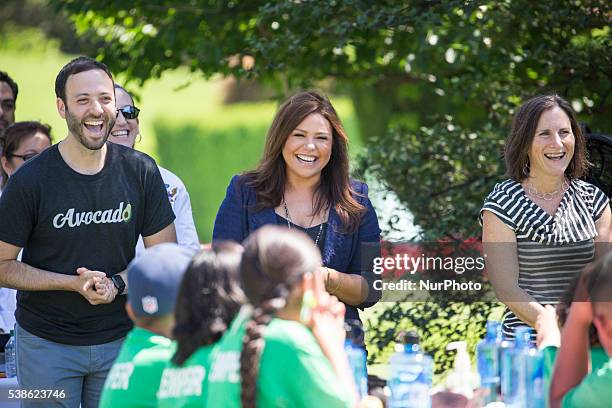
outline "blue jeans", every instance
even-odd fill
[[[123,338],[104,344],[89,346],[75,346],[58,343],[35,336],[16,324],[17,376],[21,389],[32,389],[63,390],[65,394],[65,399],[51,400],[22,400],[22,407],[47,407],[78,408],[80,403],[83,408],[97,408],[105,379],[122,345]]]

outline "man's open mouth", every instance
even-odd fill
[[[88,121],[84,121],[84,126],[91,132],[95,133],[99,133],[102,131],[104,122],[101,120],[86,120]]]

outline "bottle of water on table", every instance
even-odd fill
[[[546,408],[546,399],[544,383],[544,362],[542,352],[537,350],[536,348],[530,348],[526,357],[527,361],[526,365],[527,373],[526,378],[527,382],[526,387],[527,392],[526,399],[526,408]]]
[[[530,341],[531,337],[531,331],[529,327],[525,326],[520,326],[515,329],[515,339],[514,343],[503,342],[501,353],[501,386],[503,401],[508,408],[526,408],[528,374],[527,359],[531,345]]]
[[[494,321],[487,321],[485,338],[477,345],[477,366],[480,379],[481,387],[488,391],[484,401],[486,404],[500,400],[499,390],[500,386],[500,367],[499,356],[502,340],[501,323]]]
[[[391,393],[389,401],[389,408],[427,408],[431,407],[431,398],[429,394],[432,384],[433,366],[433,362],[432,358],[422,352],[419,343],[419,338],[417,332],[409,332],[402,335],[400,341],[403,345],[403,349],[395,353],[390,360],[390,375],[388,383]]]
[[[17,373],[16,372],[16,356],[15,337],[14,330],[10,330],[10,337],[9,341],[5,344],[5,355],[6,377],[11,378],[16,377]]]
[[[345,324],[346,337],[345,342],[345,348],[350,366],[352,370],[355,384],[360,398],[363,398],[368,395],[368,383],[366,359],[366,353],[363,346],[364,342],[364,332],[360,320],[353,320]]]

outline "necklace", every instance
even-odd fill
[[[550,201],[554,198],[559,195],[559,193],[567,191],[569,187],[569,183],[565,180],[558,189],[552,192],[541,193],[534,187],[532,183],[529,183],[528,190],[529,194],[546,201]]]
[[[287,221],[287,225],[289,229],[292,229],[292,225],[294,224],[290,217],[288,209],[284,196],[283,197],[283,204],[285,215],[285,217]],[[323,227],[323,223],[321,223],[315,240],[315,246],[318,246],[318,243],[320,239]],[[309,227],[307,229],[311,227],[314,218],[314,214],[311,219]]]

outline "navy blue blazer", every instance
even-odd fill
[[[363,215],[359,227],[354,233],[346,234],[340,232],[341,220],[335,210],[331,208],[329,212],[328,223],[324,249],[322,256],[324,265],[340,272],[362,275],[369,283],[369,292],[367,300],[356,306],[346,305],[346,320],[359,320],[357,308],[365,308],[374,305],[381,297],[381,291],[374,288],[374,281],[381,278],[373,273],[373,259],[380,256],[380,229],[375,211],[367,195],[368,189],[367,184],[352,180],[351,185],[356,194],[354,198],[368,210]],[[271,224],[277,224],[276,214],[273,208],[267,208],[256,212],[256,194],[253,188],[247,185],[245,177],[237,175],[233,177],[227,189],[226,195],[218,211],[215,221],[213,233],[213,240],[232,240],[240,243],[252,232],[264,225]]]

